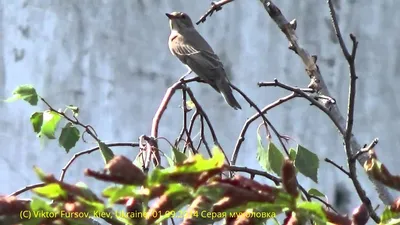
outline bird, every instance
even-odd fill
[[[171,32],[169,37],[168,44],[171,53],[175,56],[184,64],[189,68],[188,72],[181,79],[193,72],[202,80],[207,83],[218,92],[222,95],[224,99],[230,106],[236,110],[242,108],[234,96],[230,85],[231,83],[227,76],[220,58],[216,55],[211,47],[203,37],[198,32],[195,28],[191,19],[186,13],[180,12],[173,12],[165,14],[169,19],[169,23]]]

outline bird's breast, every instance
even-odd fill
[[[171,36],[170,34],[168,43],[170,51],[174,56],[175,54],[173,50],[174,46],[174,41],[177,41],[175,40],[178,36],[178,34],[176,33],[171,33]]]

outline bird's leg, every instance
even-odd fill
[[[189,69],[186,74],[182,76],[182,77],[178,80],[182,82],[186,76],[190,75],[192,72],[192,71],[193,70]]]

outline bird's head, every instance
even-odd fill
[[[191,19],[186,13],[180,12],[174,12],[170,13],[166,13],[166,15],[169,19],[170,25],[171,30],[175,30],[179,32],[181,29],[194,28],[194,26]]]

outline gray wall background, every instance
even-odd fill
[[[71,104],[79,105],[81,121],[94,127],[102,140],[107,142],[134,141],[142,134],[149,134],[152,118],[167,88],[187,71],[170,53],[167,44],[169,32],[168,21],[163,13],[173,11],[186,11],[195,21],[208,9],[210,1],[181,0],[147,1],[115,0],[111,1],[89,0],[52,1],[48,0],[2,0],[0,12],[0,99],[10,96],[15,87],[22,84],[33,84],[41,95],[56,108]],[[359,48],[356,61],[358,80],[354,133],[361,143],[369,143],[375,136],[381,139],[376,151],[380,159],[395,173],[399,173],[398,161],[400,97],[399,54],[400,2],[392,0],[380,1],[340,1],[338,11],[341,29],[350,47],[349,33],[353,32],[359,40]],[[271,81],[275,78],[292,85],[306,86],[309,82],[300,59],[289,50],[286,39],[257,0],[230,3],[197,28],[220,56],[233,82],[243,90],[261,107],[289,93],[275,88],[258,88],[256,82],[261,81]],[[94,146],[94,143],[81,143],[67,155],[54,141],[42,149],[31,127],[28,117],[36,110],[44,109],[43,105],[34,108],[23,102],[8,104],[0,102],[0,193],[8,194],[24,186],[39,182],[32,169],[34,165],[57,175],[75,152]],[[268,117],[282,133],[290,136],[320,156],[319,185],[301,176],[301,184],[308,188],[315,187],[327,194],[329,199],[333,201],[335,184],[354,191],[351,181],[339,171],[322,161],[326,156],[340,164],[345,166],[345,155],[340,136],[328,118],[304,100],[298,99],[285,104],[269,113]],[[331,28],[328,7],[325,1],[315,0],[297,1],[283,0],[276,3],[288,19],[296,18],[298,23],[297,34],[309,52],[318,56],[318,64],[326,82],[342,111],[346,111],[348,84],[348,68]],[[225,104],[221,96],[208,86],[192,83],[191,87],[215,125],[217,134],[225,150],[231,152],[245,120],[256,112],[240,99],[243,111],[235,111]],[[100,169],[103,165],[100,153],[80,157],[67,172],[66,181],[73,183],[83,181],[97,190],[105,186],[83,176],[84,168]],[[172,100],[168,109],[161,122],[160,135],[172,140],[177,136],[181,126],[180,103],[181,95],[177,94]],[[238,165],[260,168],[256,160],[256,122],[249,130],[238,160]],[[374,205],[381,204],[372,186],[358,166],[361,181]],[[138,149],[114,148],[115,154],[124,154],[133,159]],[[352,195],[349,210],[360,204],[357,195]],[[270,182],[259,178],[263,182]]]

